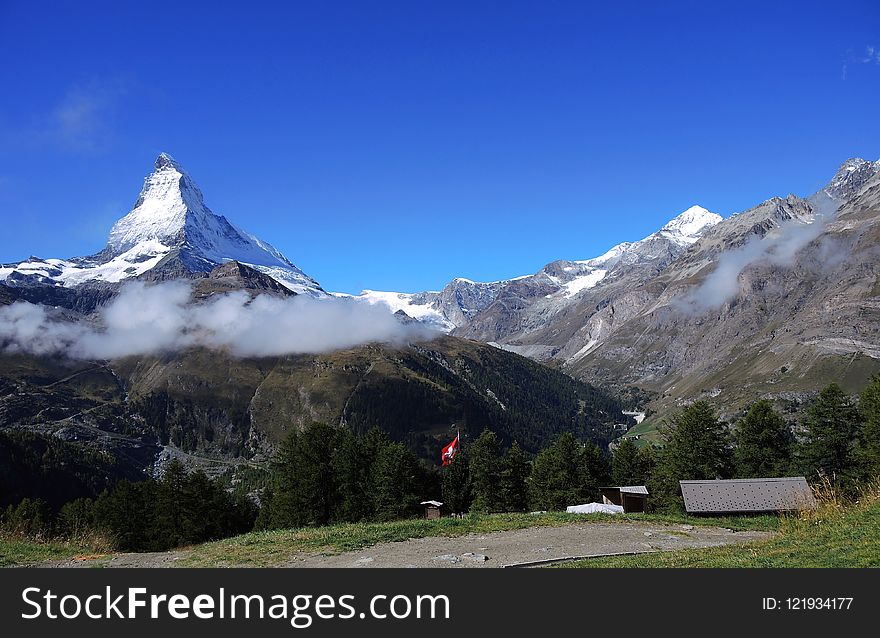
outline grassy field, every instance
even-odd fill
[[[536,527],[551,527],[588,522],[623,523],[642,521],[660,524],[722,527],[737,530],[777,531],[777,536],[746,545],[590,559],[561,565],[569,567],[880,567],[880,487],[854,505],[845,505],[833,499],[823,500],[817,510],[798,517],[759,516],[753,517],[692,518],[685,515],[572,515],[558,512],[541,514],[501,514],[432,520],[410,520],[256,532],[179,550],[176,565],[193,567],[244,566],[271,566],[285,563],[300,553],[318,553],[333,554],[361,549],[381,543],[428,537],[454,537],[472,533],[480,534]],[[0,536],[0,566],[27,565],[63,560],[96,553],[95,545],[59,542],[42,542]]]
[[[0,566],[26,565],[56,560],[61,560],[95,553],[93,549],[73,543],[54,541],[43,542],[12,537],[0,537]]]
[[[658,445],[662,444],[662,436],[658,428],[660,422],[657,417],[650,417],[644,421],[630,428],[626,433],[627,438],[637,435],[641,438],[633,440],[637,447],[641,447],[649,445]]]
[[[257,532],[194,547],[179,561],[181,566],[211,567],[229,565],[266,566],[278,565],[303,552],[332,554],[356,550],[382,543],[429,537],[454,537],[472,533],[487,533],[545,526],[556,526],[593,521],[610,522],[648,521],[656,523],[683,524],[724,527],[737,530],[775,531],[780,523],[776,516],[716,518],[692,518],[685,516],[647,515],[628,515],[624,518],[610,515],[575,515],[556,512],[543,514],[500,514],[431,520],[420,519],[379,523],[334,525],[325,527]]]
[[[681,568],[750,567],[880,567],[880,494],[876,494],[849,508],[833,503],[823,503],[817,511],[802,516],[780,519],[780,533],[771,539],[742,546],[727,546],[715,548],[590,559],[564,564],[559,567],[600,568],[644,568],[667,567]]]
[[[635,520],[655,523],[723,527],[736,530],[776,531],[779,527],[779,518],[774,516],[710,518],[694,518],[683,515],[630,514],[625,517],[598,514],[578,515],[552,512],[543,514],[497,514],[485,516],[472,515],[461,519],[447,517],[439,520],[418,519],[375,523],[334,525],[316,528],[305,528],[256,532],[179,550],[180,555],[179,566],[206,567],[234,565],[257,566],[271,566],[284,563],[299,553],[323,553],[332,554],[357,550],[381,543],[428,537],[454,537],[472,533],[487,533],[535,527],[550,527],[587,522],[626,523]],[[24,539],[0,538],[0,566],[25,565],[66,559],[95,553],[94,548],[61,542],[38,542]]]

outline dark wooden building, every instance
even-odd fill
[[[420,503],[425,509],[424,518],[429,519],[439,519],[442,515],[442,507],[443,503],[435,500],[430,500],[428,501],[424,501]]]
[[[617,505],[623,507],[625,513],[640,512],[645,512],[647,508],[648,491],[645,485],[640,486],[629,486],[605,487],[599,488],[603,499],[603,503]]]

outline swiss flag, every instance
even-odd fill
[[[459,436],[456,436],[454,440],[445,446],[443,447],[441,457],[442,465],[445,466],[449,465],[453,460],[459,449]]]

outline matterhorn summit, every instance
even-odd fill
[[[0,267],[0,278],[13,285],[44,284],[71,286],[98,281],[114,283],[151,272],[182,276],[208,272],[220,264],[232,261],[240,262],[268,275],[294,292],[319,297],[327,296],[318,283],[299,269],[275,248],[232,224],[226,217],[213,213],[205,204],[203,194],[190,176],[176,160],[166,153],[161,153],[155,161],[154,170],[144,181],[144,185],[132,210],[113,225],[105,249],[93,256],[64,260],[31,258],[25,262]]]
[[[132,210],[113,225],[108,240],[108,250],[123,252],[143,241],[158,241],[171,245],[185,237],[187,229],[208,223],[209,217],[215,217],[204,204],[203,195],[183,168],[169,154],[161,153],[155,162],[155,170],[145,179],[143,188]]]

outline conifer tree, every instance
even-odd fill
[[[421,480],[419,462],[406,446],[400,443],[391,443],[381,448],[371,468],[371,490],[376,516],[380,520],[394,520],[413,516],[418,510],[423,481]]]
[[[842,478],[851,475],[853,470],[853,451],[855,440],[860,428],[860,416],[856,407],[851,400],[836,383],[831,383],[822,390],[814,404],[808,409],[805,421],[805,436],[800,448],[800,459],[804,472],[813,477],[817,475]]]
[[[484,513],[494,512],[501,509],[500,495],[501,477],[501,459],[498,439],[494,432],[486,429],[472,443],[469,450],[469,466],[472,496],[470,511]]]
[[[24,498],[15,506],[9,505],[0,517],[0,531],[11,535],[34,538],[42,540],[51,535],[51,515],[46,503],[41,499]]]
[[[500,479],[500,488],[502,508],[506,511],[513,512],[522,512],[528,508],[528,486],[527,482],[531,471],[531,466],[525,454],[515,440],[504,456]]]
[[[653,464],[653,456],[649,447],[640,448],[630,439],[623,439],[613,453],[612,462],[612,483],[617,486],[646,485]]]
[[[322,525],[330,522],[337,500],[338,490],[332,464],[337,436],[337,429],[322,423],[313,423],[300,432],[292,431],[281,444],[274,468],[275,482],[273,489],[271,523],[272,527],[297,527],[307,525]]]
[[[594,443],[588,441],[582,445],[580,454],[579,471],[580,486],[583,502],[598,502],[601,497],[599,488],[609,483],[611,479],[611,470],[610,461],[607,453]]]
[[[156,484],[152,481],[134,483],[127,481],[122,481],[112,490],[101,494],[95,502],[95,515],[97,523],[101,530],[108,534],[117,549],[131,551],[142,551],[164,549],[157,544],[156,533]]]
[[[372,496],[369,491],[370,483],[370,471],[380,448],[365,449],[364,442],[347,429],[341,429],[338,434],[337,445],[333,458],[333,469],[338,489],[339,501],[332,517],[337,521],[356,522],[369,519],[374,515]]]
[[[880,376],[874,376],[860,396],[859,407],[862,422],[858,435],[857,450],[858,458],[864,478],[870,480],[880,476]]]
[[[88,498],[79,498],[64,504],[59,513],[59,532],[69,540],[81,540],[86,538],[96,530],[97,526],[93,500]]]
[[[740,478],[775,477],[784,475],[789,469],[791,462],[791,436],[785,421],[773,408],[772,404],[766,400],[760,400],[753,404],[745,416],[738,421],[734,429],[734,438],[736,445],[734,453],[736,476]]]
[[[654,501],[660,508],[679,509],[683,508],[679,480],[721,479],[730,478],[733,464],[730,435],[725,425],[719,421],[711,405],[704,401],[696,401],[674,418],[670,426],[663,429],[664,445],[658,456],[657,464],[648,486]]]
[[[529,480],[529,496],[532,506],[537,509],[556,510],[563,509],[567,506],[598,500],[600,484],[607,481],[610,473],[607,460],[600,449],[592,443],[583,444],[567,431],[561,435],[553,444],[539,452],[532,465],[532,470]]]
[[[165,468],[163,474],[156,487],[156,496],[155,507],[156,517],[157,541],[160,546],[175,547],[181,545],[186,539],[184,531],[184,516],[186,471],[182,463],[175,458]]]

